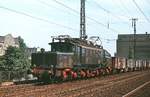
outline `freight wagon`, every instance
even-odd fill
[[[146,69],[150,67],[150,60],[143,60],[139,59],[133,60],[135,59],[129,59],[121,57],[112,57],[112,63],[113,71],[118,72],[116,73],[123,72],[134,71],[138,70],[142,70]]]

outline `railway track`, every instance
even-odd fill
[[[142,96],[141,96],[138,94],[142,89],[142,93],[144,89],[144,87],[148,88],[149,86],[149,90],[150,89],[149,85],[150,87],[150,81],[149,81],[147,82],[146,82],[133,90],[122,96],[122,97],[150,97],[150,93],[146,92],[148,93],[143,93]],[[146,91],[147,91],[147,90],[146,89]],[[145,96],[145,94],[146,94],[146,95]],[[139,96],[137,96],[137,95],[138,95]]]
[[[95,92],[89,94],[93,95],[89,97],[93,97],[121,97],[131,91],[143,84],[148,81],[150,81],[149,75],[150,77],[150,71],[149,74],[143,74],[138,76],[138,75],[134,77],[123,80],[121,80],[117,82],[112,82],[114,83],[107,86],[102,87],[102,88],[97,91],[93,91]],[[88,97],[90,96],[88,95],[84,95],[84,97]],[[101,90],[102,89],[104,90]]]
[[[126,83],[130,80],[131,80],[142,77],[146,74],[148,74],[144,72],[150,72],[148,71],[144,71],[140,72],[132,72],[120,74],[114,75],[109,76],[100,78],[93,78],[88,80],[84,80],[78,81],[68,82],[60,84],[43,85],[37,86],[32,84],[29,85],[25,85],[13,86],[10,88],[5,88],[4,91],[1,87],[0,90],[4,92],[2,96],[3,97],[83,97],[84,94],[84,97],[89,96],[91,97],[93,94],[93,97],[96,97],[96,95],[101,94],[102,94],[106,91],[114,88],[111,86],[114,86],[118,84],[125,83]]]
[[[143,76],[145,74],[140,75],[142,74],[136,74],[134,75],[127,76],[119,78],[118,78],[104,82],[102,83],[101,81],[97,81],[93,83],[83,86],[80,87],[75,89],[71,89],[70,91],[61,92],[60,94],[56,94],[60,97],[82,97],[86,95],[91,97],[93,94],[90,94],[96,91],[104,92],[103,91],[108,89],[106,88],[110,88],[112,85],[121,83],[126,81],[135,79],[135,78]]]

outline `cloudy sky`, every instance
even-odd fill
[[[21,36],[29,47],[39,47],[46,48],[47,51],[51,48],[48,44],[51,40],[51,36],[64,35],[69,35],[72,37],[79,37],[79,27],[80,19],[79,15],[80,7],[80,0],[0,0],[0,35],[2,36],[8,34],[12,34],[14,37]],[[133,34],[133,29],[131,23],[131,18],[138,18],[137,25],[137,33],[141,33],[150,32],[150,0],[86,0],[86,27],[88,36],[99,36],[102,41],[102,45],[113,55],[116,51],[116,40],[118,34]]]

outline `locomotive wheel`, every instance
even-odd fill
[[[78,74],[78,77],[82,79],[87,77],[85,76],[87,75],[85,71],[81,70],[80,70]]]
[[[63,81],[69,81],[73,79],[73,72],[71,70],[67,69],[63,70],[62,73]]]

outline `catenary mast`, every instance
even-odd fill
[[[136,59],[136,21],[139,19],[135,18],[130,19],[132,20],[132,26],[134,29],[133,42],[133,59]]]
[[[84,41],[87,37],[86,32],[86,26],[85,13],[85,0],[81,0],[81,4],[80,15],[80,39],[84,39]]]

